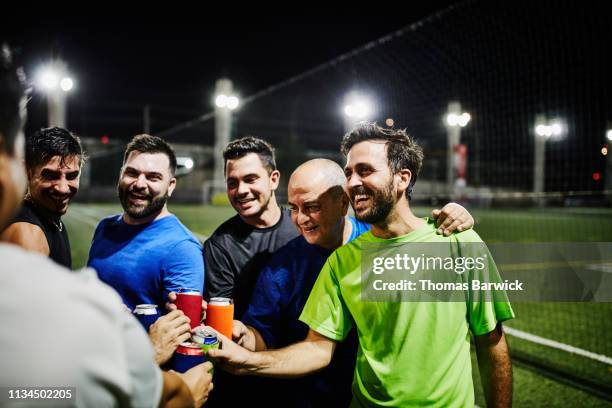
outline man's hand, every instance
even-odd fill
[[[255,340],[253,335],[247,326],[238,320],[234,320],[232,330],[232,340],[237,344],[251,351],[255,351]]]
[[[154,324],[150,326],[149,333],[149,337],[153,346],[155,354],[155,360],[158,365],[162,364],[168,361],[180,343],[187,341],[191,337],[189,318],[184,315],[182,311],[175,310],[159,318]]]
[[[436,219],[437,233],[448,236],[456,230],[460,232],[472,228],[474,225],[474,219],[468,211],[463,206],[452,202],[445,205],[441,210],[435,208],[432,212],[432,217]]]
[[[195,402],[194,407],[201,407],[208,399],[209,395],[213,388],[211,371],[213,367],[210,362],[205,362],[194,367],[182,374],[177,373],[187,385]]]
[[[219,349],[214,349],[208,350],[207,355],[212,359],[224,370],[236,375],[244,375],[251,372],[250,368],[253,368],[252,361],[255,353],[252,352],[240,346],[229,339],[209,326],[205,327],[215,332],[220,343]]]

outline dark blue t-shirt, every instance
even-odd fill
[[[121,215],[115,215],[102,220],[96,228],[89,254],[88,266],[93,267],[101,280],[115,289],[121,296],[125,304],[131,309],[140,304],[157,304],[160,314],[165,314],[165,304],[169,292],[185,288],[196,289],[203,293],[204,279],[204,269],[201,244],[193,235],[173,214],[143,225],[129,225],[124,222]]]
[[[269,348],[280,348],[304,340],[309,330],[308,326],[299,320],[300,315],[318,275],[329,255],[334,252],[309,243],[300,235],[274,253],[266,267],[261,271],[250,305],[242,318],[242,322],[257,329]],[[290,398],[286,406],[348,406],[351,400],[351,387],[357,351],[357,337],[354,329],[345,340],[337,345],[332,361],[328,367],[317,373],[298,380],[287,381],[282,398]],[[353,227],[349,242],[370,229],[370,225],[349,217]]]

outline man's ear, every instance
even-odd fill
[[[169,182],[168,192],[168,196],[171,197],[173,192],[176,187],[176,178],[174,177],[172,177]]]
[[[272,191],[274,191],[278,188],[280,180],[280,175],[281,177],[280,171],[276,170],[274,170],[270,175],[271,186]]]
[[[412,174],[411,170],[407,169],[402,169],[395,175],[399,178],[397,189],[398,187],[398,193],[404,194],[405,192],[408,188],[412,179]]]

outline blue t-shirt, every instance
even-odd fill
[[[267,265],[261,272],[256,285],[250,305],[242,318],[242,322],[257,329],[269,348],[280,348],[304,340],[308,332],[309,327],[298,319],[319,273],[332,251],[309,243],[300,235],[275,252]],[[332,361],[328,367],[317,373],[298,380],[287,381],[282,398],[290,398],[291,402],[287,400],[287,406],[348,406],[351,400],[351,387],[357,351],[357,336],[353,331],[345,341],[337,345]],[[349,217],[352,224],[352,231],[347,243],[363,233],[370,230],[370,225]]]
[[[160,314],[165,314],[165,304],[169,292],[185,288],[196,289],[203,293],[204,281],[204,269],[201,244],[193,235],[173,214],[143,225],[130,225],[125,223],[121,215],[115,215],[102,220],[96,228],[89,254],[88,265],[96,270],[100,279],[118,292],[127,306],[133,310],[137,304],[157,304]]]

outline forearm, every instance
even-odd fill
[[[175,373],[163,371],[163,389],[159,407],[177,408],[182,407],[194,407],[194,400],[188,387],[182,379]]]
[[[488,407],[510,407],[512,403],[512,371],[511,362],[507,345],[503,331],[500,324],[490,335],[487,340],[476,338],[476,347],[481,380],[485,395]]]
[[[248,369],[254,374],[261,376],[278,377],[287,378],[300,377],[317,371],[325,367],[330,363],[333,353],[324,342],[316,341],[304,341],[278,350],[274,350],[252,353],[253,359],[253,364]]]

